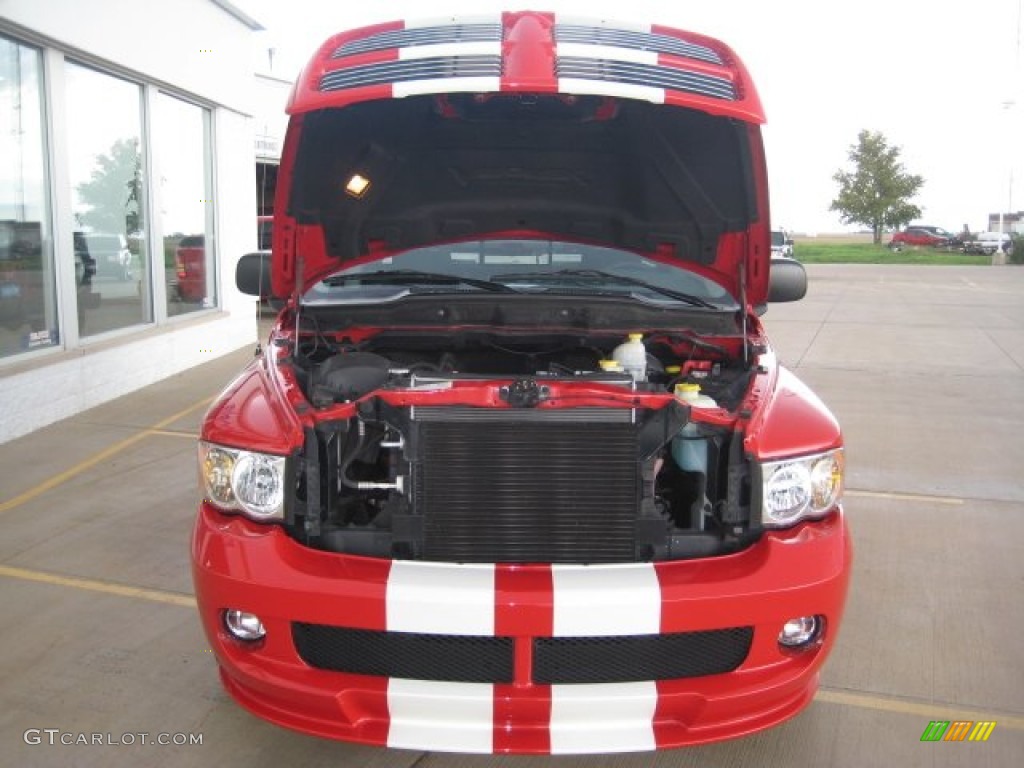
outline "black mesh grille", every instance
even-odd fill
[[[444,635],[378,631],[299,623],[293,623],[292,628],[293,639],[299,656],[309,665],[317,668],[366,675],[440,681],[509,683],[513,680],[513,638],[504,637]]]
[[[476,23],[474,24],[458,24],[385,31],[366,37],[348,41],[340,47],[332,54],[332,58],[337,58],[376,51],[425,45],[499,41],[503,38],[501,25],[497,23]]]
[[[724,673],[735,669],[746,659],[753,636],[752,626],[717,630],[659,635],[643,635],[612,637],[577,637],[535,638],[533,653],[533,682],[541,684],[606,683],[677,679]]]
[[[613,82],[688,92],[726,100],[736,100],[735,88],[729,79],[701,73],[691,72],[671,67],[610,60],[578,57],[560,57],[557,62],[557,75],[561,78],[575,78]]]
[[[497,55],[468,55],[436,57],[386,62],[350,67],[326,73],[320,80],[319,89],[325,92],[375,85],[427,79],[462,77],[496,77],[501,75],[501,57]]]
[[[558,24],[555,29],[556,42],[594,44],[656,52],[700,60],[716,64],[722,64],[722,59],[713,49],[664,34],[590,26]]]
[[[489,421],[484,428],[473,421],[430,421],[418,424],[421,460],[415,471],[416,506],[424,515],[424,559],[459,562],[526,562],[571,563],[627,562],[635,560],[635,521],[638,504],[638,451],[635,427],[628,423],[585,423],[528,419],[520,421]]]

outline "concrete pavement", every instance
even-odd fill
[[[331,742],[288,732],[246,714],[223,693],[192,604],[187,546],[195,504],[195,435],[206,404],[252,354],[246,349],[0,447],[0,766],[279,766],[612,766],[1018,766],[1024,756],[1024,666],[1019,658],[1024,626],[1024,346],[1024,268],[855,266],[812,265],[810,296],[796,305],[772,305],[765,320],[781,358],[812,386],[841,419],[848,445],[848,510],[856,545],[854,578],[844,626],[813,706],[777,729],[732,742],[657,754],[555,758],[507,758],[390,751]],[[986,743],[920,743],[923,730],[935,720],[994,720],[997,725]],[[122,743],[62,745],[60,735],[93,733]],[[141,735],[196,739],[202,744],[142,745]]]

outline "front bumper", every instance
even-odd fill
[[[814,697],[819,669],[835,640],[844,605],[851,563],[849,535],[841,512],[787,531],[768,532],[753,546],[735,555],[687,561],[590,566],[472,565],[380,560],[315,551],[297,544],[278,527],[260,525],[201,505],[193,537],[193,572],[200,614],[227,689],[244,707],[272,722],[315,735],[397,748],[486,753],[603,753],[667,748],[737,737],[778,724],[799,712]],[[428,635],[513,638],[513,678],[507,682],[454,682],[356,674],[313,668],[300,657],[293,639],[293,623]],[[708,631],[741,626],[754,629],[748,653],[733,671],[681,679],[538,685],[533,678],[535,638],[608,638]],[[822,641],[800,652],[783,652],[776,637],[786,619],[815,613],[826,618]],[[224,629],[223,612],[232,607],[259,615],[267,636],[254,645],[236,641]]]

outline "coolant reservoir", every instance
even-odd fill
[[[621,364],[624,370],[631,375],[635,382],[642,382],[646,380],[647,355],[645,346],[642,340],[644,335],[637,333],[629,334],[627,341],[617,346],[613,351],[612,358]]]
[[[678,466],[685,471],[707,474],[708,454],[707,439],[700,436],[697,424],[690,421],[672,441],[672,456]],[[679,400],[693,408],[717,408],[715,399],[701,393],[699,384],[684,382],[676,385],[674,393]]]

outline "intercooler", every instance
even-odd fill
[[[584,408],[566,409],[509,409],[422,407],[414,409],[411,421],[419,456],[412,466],[414,504],[423,521],[424,559],[433,561],[501,563],[599,563],[635,561],[635,529],[639,500],[638,434],[631,409]]]

